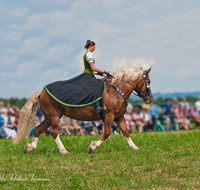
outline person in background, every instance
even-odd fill
[[[134,123],[135,121],[136,126],[138,126],[138,132],[143,132],[144,130],[145,124],[141,118],[139,114],[140,110],[138,107],[134,107],[136,108],[133,108],[133,112],[132,116]]]
[[[93,129],[92,123],[88,121],[82,121],[81,126],[83,129],[92,135],[95,136],[96,134]]]
[[[191,120],[191,110],[189,108],[189,111],[186,105],[182,106],[183,108],[183,113],[184,117],[190,120]]]
[[[158,116],[158,118],[156,124],[156,129],[162,131],[164,131],[165,126],[167,122],[166,121],[167,116],[165,114],[166,110],[164,106],[163,108],[162,106],[161,111]]]
[[[171,126],[171,130],[179,130],[178,124],[175,112],[173,105],[170,110],[170,114],[169,115]]]
[[[196,128],[200,128],[200,115],[197,108],[197,105],[194,105],[193,109],[191,111],[191,122],[195,123],[196,124]]]
[[[137,132],[136,130],[136,126],[134,122],[131,114],[126,110],[125,114],[124,115],[126,125],[128,130],[132,132],[132,133]],[[131,131],[130,129],[131,127]]]
[[[195,106],[196,106],[199,113],[200,115],[200,96],[199,96],[197,101],[195,102]]]
[[[20,112],[16,112],[18,113],[15,113],[14,122],[14,127],[15,131],[17,131],[17,127],[18,125]]]
[[[166,130],[170,130],[171,129],[171,125],[169,116],[171,107],[170,103],[170,99],[168,98],[165,99],[165,104],[164,102],[163,106],[165,109],[165,114],[166,118],[165,116],[166,120]]]
[[[14,118],[15,113],[16,113],[20,111],[20,109],[15,105],[17,104],[13,103],[12,106],[11,106],[14,112],[14,113],[11,113]]]
[[[170,104],[171,102],[169,98],[166,98],[165,100],[165,104],[164,102],[163,106],[165,109],[165,115],[167,115],[168,116],[170,112],[171,106]]]
[[[155,125],[156,123],[156,119],[158,115],[157,111],[157,107],[155,106],[153,102],[151,102],[150,105],[151,110],[150,113],[152,120],[152,124]]]
[[[174,108],[174,109],[178,108],[179,104],[178,99],[176,98],[174,98],[172,105]]]
[[[2,101],[0,101],[0,114],[2,117],[6,117],[7,115],[7,110],[4,106],[4,102]]]
[[[64,131],[68,136],[71,136],[71,132],[69,132],[73,130],[72,126],[71,128],[70,118],[67,118],[67,117],[63,115],[60,119],[59,122],[59,132],[60,130],[59,135],[62,135]]]
[[[114,135],[118,135],[120,134],[116,131],[117,127],[116,123],[114,121],[112,124],[112,132]]]
[[[78,133],[82,136],[83,136],[83,132],[81,126],[80,127],[81,124],[82,123],[76,120],[72,119],[70,120],[71,122],[70,121],[71,125],[70,125],[72,129],[72,132],[75,137],[77,137],[77,133]]]
[[[128,102],[127,108],[127,112],[130,114],[132,114],[133,108],[133,106],[129,103]]]
[[[181,104],[183,109],[184,107],[186,107],[185,110],[186,108],[187,112],[190,112],[190,105],[187,101],[186,97],[183,97],[182,101],[183,100]]]
[[[3,127],[4,123],[4,118],[0,113],[0,136],[5,139],[11,138],[10,137],[9,135],[8,137],[8,135]]]
[[[184,129],[188,130],[192,128],[192,126],[190,124],[189,120],[185,117],[184,117],[183,113],[183,109],[181,103],[179,106],[175,111],[175,112],[177,119],[178,123],[180,123]]]
[[[97,122],[96,120],[96,125],[98,132],[98,134],[104,134],[104,122],[102,120],[98,120]]]
[[[40,124],[43,120],[43,111],[42,113],[41,109],[39,104],[36,112],[36,115],[40,121]]]
[[[12,108],[10,103],[8,103],[7,106],[7,112],[10,112],[13,117],[15,113],[15,112],[13,108]]]
[[[16,132],[14,128],[14,119],[15,118],[11,117],[11,113],[9,112],[7,112],[7,117],[4,118],[4,128],[6,132],[8,135],[9,136],[10,136],[14,139],[16,135]]]
[[[143,111],[140,112],[140,116],[142,121],[145,125],[145,131],[153,131],[154,127],[152,121],[152,119],[149,112],[150,112],[150,106],[147,104],[143,104],[142,109],[143,107]]]

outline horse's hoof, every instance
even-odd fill
[[[65,149],[61,150],[58,151],[62,154],[65,154],[70,153]]]
[[[134,150],[138,150],[140,149],[136,146],[131,148]]]
[[[94,152],[96,148],[95,146],[91,145],[88,147],[88,153],[90,154]]]
[[[36,149],[30,145],[32,144],[28,144],[28,142],[25,148],[24,153],[33,151],[34,150]]]

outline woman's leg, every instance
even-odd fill
[[[8,136],[3,127],[0,127],[0,136],[5,139],[8,137]]]
[[[188,127],[186,122],[185,119],[182,119],[180,122],[180,123],[184,129],[188,130]]]
[[[141,122],[136,123],[138,124],[138,132],[143,132],[144,130],[144,128],[145,124]]]
[[[189,129],[192,129],[192,127],[189,120],[185,118],[186,122],[187,125]]]
[[[129,125],[131,126],[132,133],[137,132],[136,127],[136,125],[134,124]]]

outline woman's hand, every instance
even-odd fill
[[[110,76],[110,73],[106,71],[103,72],[108,76]]]
[[[103,73],[101,72],[96,72],[96,76],[97,75],[103,76]]]

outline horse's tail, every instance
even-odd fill
[[[17,134],[13,141],[13,144],[17,144],[23,140],[25,138],[26,134],[29,134],[32,128],[35,127],[36,123],[36,110],[38,106],[40,101],[39,102],[39,97],[41,93],[41,91],[37,91],[32,97],[30,97],[22,108],[20,112],[19,122],[18,125],[17,130]]]

